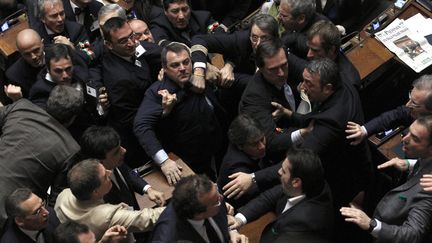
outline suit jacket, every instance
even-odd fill
[[[183,242],[206,243],[206,242],[186,219],[178,217],[171,203],[169,203],[166,209],[160,216],[154,228],[149,242],[154,243],[162,243]],[[229,242],[230,237],[228,231],[227,212],[223,202],[217,215],[212,217],[218,226],[222,233],[225,242]]]
[[[282,212],[285,207],[289,197],[284,193],[281,185],[276,186],[264,192],[259,196],[251,201],[247,204],[239,209],[239,213],[244,215],[249,223],[267,212],[272,211],[276,214],[277,218],[271,223],[265,227],[261,237],[260,242],[275,242],[281,235],[292,233],[304,233],[307,235],[318,236],[324,239],[328,238],[332,232],[333,224],[333,207],[331,193],[327,184],[324,184],[320,192],[312,196],[308,196],[284,212]]]
[[[221,141],[221,129],[216,115],[223,112],[209,86],[202,95],[191,91],[187,88],[182,88],[167,77],[161,82],[156,82],[146,91],[145,96],[136,116],[134,128],[135,134],[141,144],[149,156],[154,156],[159,150],[163,149],[168,152],[173,152],[189,164],[196,173],[202,165],[206,168],[210,168],[210,159],[216,153],[220,147]],[[157,92],[163,89],[167,89],[170,94],[176,94],[178,100],[171,112],[165,117],[162,116],[161,96]],[[211,101],[213,108],[209,106],[206,97]]]
[[[194,10],[205,10],[211,12],[213,17],[220,23],[225,25],[225,26],[229,27],[234,24],[243,19],[248,13],[249,7],[251,3],[251,0],[245,0],[239,1],[231,0],[211,1],[195,0],[191,0],[191,5]]]
[[[206,34],[202,35],[195,35],[192,39],[192,46],[197,45],[205,47],[208,51],[208,53],[219,53],[223,55],[225,59],[235,64],[234,72],[239,73],[254,74],[256,70],[252,46],[249,39],[250,33],[250,29],[246,30],[240,30],[229,34],[227,33],[219,33],[210,35]],[[197,50],[192,52],[192,62],[207,62],[207,55],[201,51]]]
[[[13,219],[8,219],[7,224],[4,229],[4,232],[0,240],[0,243],[34,243],[34,241],[22,231],[20,229],[15,223]],[[49,212],[48,223],[47,227],[43,230],[42,234],[46,243],[55,243],[53,240],[53,234],[56,228],[60,223],[54,211],[50,206],[46,208]]]
[[[403,105],[391,110],[383,113],[377,117],[376,117],[364,124],[365,127],[369,135],[379,132],[402,125],[408,127],[414,120],[410,113],[410,109],[404,105]]]
[[[218,188],[223,188],[227,183],[231,181],[228,177],[230,175],[237,172],[251,173],[255,173],[255,178],[257,183],[252,186],[252,188],[238,199],[227,199],[227,202],[231,204],[234,208],[238,208],[248,202],[253,198],[257,196],[264,188],[267,189],[272,187],[280,182],[279,176],[276,171],[263,170],[264,168],[273,164],[265,158],[261,159],[254,159],[250,158],[247,154],[240,150],[234,145],[230,144],[224,157],[220,169],[217,180]],[[271,176],[275,179],[269,182],[263,178],[270,178]],[[260,172],[264,174],[260,175]]]
[[[295,113],[291,118],[292,122],[301,127],[307,126],[311,120],[315,121],[313,130],[304,140],[303,147],[308,148],[316,152],[320,157],[326,174],[326,178],[332,190],[335,205],[345,205],[351,201],[357,193],[365,189],[368,184],[371,177],[371,169],[370,156],[366,141],[354,146],[350,145],[350,141],[346,139],[345,129],[348,121],[353,121],[360,124],[364,122],[362,106],[357,90],[351,85],[341,81],[340,87],[335,90],[333,94],[322,103],[315,106],[312,112],[306,115],[300,115]]]
[[[4,201],[6,197],[16,189],[22,187],[28,187],[37,195],[42,198],[46,198],[46,193],[49,186],[51,186],[51,200],[54,202],[57,195],[64,187],[68,164],[75,154],[79,151],[80,147],[71,136],[68,130],[43,110],[26,99],[20,99],[12,104],[4,107],[0,107],[0,123],[1,131],[0,156],[0,189],[0,211],[1,215],[0,224],[3,224],[6,217],[4,206]]]
[[[321,0],[316,0],[316,8],[317,12],[321,13],[326,16],[335,24],[344,26],[347,30],[347,34],[354,30],[353,27],[357,24],[360,19],[361,15],[359,12],[362,8],[362,0],[327,0],[325,6],[321,6]]]
[[[377,236],[376,242],[390,242],[394,243],[409,242],[413,243],[428,242],[432,242],[432,235],[431,231],[432,223],[432,194],[424,192],[419,183],[419,181],[423,174],[430,173],[432,169],[432,160],[430,158],[417,160],[420,165],[419,170],[402,185],[390,191],[381,199],[376,208],[373,217],[382,222],[382,227]]]
[[[158,44],[163,46],[172,41],[180,42],[185,44],[191,47],[191,39],[194,35],[201,34],[205,34],[208,32],[207,27],[212,24],[216,22],[211,16],[210,12],[204,11],[191,11],[191,15],[188,26],[186,31],[189,33],[189,38],[182,35],[181,30],[174,28],[165,15],[161,15],[154,19],[150,23],[150,28],[155,40]]]
[[[34,67],[30,65],[21,57],[6,70],[6,78],[9,84],[20,86],[24,98],[27,98],[29,96],[29,92],[32,86],[36,81],[37,74],[42,70],[42,67]]]
[[[64,30],[62,33],[56,34],[53,36],[48,35],[44,24],[41,22],[36,23],[34,27],[32,28],[37,32],[38,32],[42,39],[45,46],[51,44],[53,44],[53,40],[54,36],[62,35],[70,39],[71,42],[76,46],[81,42],[83,43],[89,40],[89,38],[86,32],[84,27],[78,23],[67,20],[65,20],[64,25]]]
[[[98,13],[100,9],[103,5],[102,3],[95,0],[91,0],[88,4],[82,11],[84,12],[84,21],[83,25],[89,38],[89,41],[92,42],[98,37],[100,37],[100,33],[99,28],[93,29],[93,31],[92,32],[91,27],[94,21],[98,21]],[[62,0],[64,8],[66,18],[68,21],[77,22],[75,13],[71,5],[70,0]]]
[[[80,201],[75,198],[70,189],[65,189],[59,194],[54,208],[61,223],[63,223],[69,220],[88,225],[91,230],[95,233],[96,239],[100,239],[107,229],[117,224],[125,227],[129,233],[136,232],[148,231],[152,230],[154,225],[165,207],[151,208],[145,208],[141,210],[129,210],[129,206],[123,203],[117,204],[111,204],[105,203],[101,200],[97,202]]]
[[[123,191],[118,188],[114,183],[109,193],[104,196],[105,201],[112,204],[125,203],[131,206],[136,210],[140,209],[139,205],[137,201],[134,192],[138,193],[142,195],[144,194],[143,190],[147,183],[146,181],[142,179],[139,175],[133,172],[130,167],[125,164],[121,164],[118,168],[121,174],[125,180],[128,187],[130,191]]]
[[[253,118],[264,128],[267,141],[267,150],[270,156],[276,154],[285,153],[286,149],[290,147],[292,143],[290,134],[287,129],[291,126],[290,122],[286,119],[282,118],[279,121],[275,122],[271,115],[274,109],[270,102],[276,102],[286,107],[290,107],[282,91],[277,89],[275,86],[266,81],[260,72],[256,72],[254,79],[249,82],[242,96],[239,106],[239,112],[249,115]],[[285,129],[281,133],[278,128]]]

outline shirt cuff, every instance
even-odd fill
[[[235,218],[241,221],[243,225],[247,224],[247,220],[243,214],[239,213],[238,212],[235,216]]]
[[[148,189],[152,186],[149,185],[145,185],[147,186],[144,186],[143,191],[143,193],[147,193]]]
[[[375,219],[376,223],[377,223],[376,227],[372,230],[371,234],[376,238],[378,237],[378,233],[379,233],[382,227],[382,223],[379,220]]]
[[[300,130],[297,130],[291,133],[291,139],[293,144],[297,145],[303,143],[303,141],[304,141],[302,136],[301,135]]]
[[[201,68],[206,69],[206,63],[202,62],[195,62],[193,65],[193,69],[197,68]]]
[[[362,133],[363,132],[366,136],[367,138],[368,134],[368,133],[365,127],[366,126],[361,126]]]
[[[153,157],[153,159],[160,167],[162,163],[169,158],[166,152],[163,149],[159,150]]]

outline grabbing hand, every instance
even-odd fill
[[[100,93],[98,97],[98,102],[104,111],[107,111],[109,107],[110,104],[108,99],[108,95],[105,87],[103,87],[99,89],[99,93]]]
[[[4,91],[7,97],[8,97],[14,102],[23,97],[22,95],[21,88],[20,86],[16,86],[11,84],[7,85],[4,85]]]
[[[182,172],[182,167],[180,166],[174,161],[170,159],[166,159],[162,164],[161,169],[167,180],[169,184],[169,185],[173,185],[177,183],[180,180]]]
[[[159,206],[163,206],[165,203],[165,197],[164,193],[156,190],[151,187],[147,189],[147,194],[150,200],[157,204]]]
[[[162,102],[163,114],[165,116],[169,114],[174,106],[177,102],[177,99],[176,94],[171,94],[165,89],[161,90],[159,90],[158,93],[162,98]]]
[[[216,83],[216,84],[220,83],[221,78],[221,74],[219,69],[215,66],[209,63],[207,63],[206,73],[205,76],[205,80],[208,80],[209,82]]]
[[[221,76],[221,81],[220,85],[225,88],[230,88],[234,81],[234,76],[233,69],[232,65],[230,63],[226,63],[222,69],[220,70]]]
[[[247,237],[245,235],[241,234],[235,230],[229,232],[230,238],[230,243],[247,243],[249,242]]]
[[[251,188],[253,184],[252,180],[252,176],[253,175],[242,172],[237,172],[227,177],[232,180],[221,189],[224,191],[224,195],[228,198],[233,198],[237,199],[239,198]]]
[[[277,120],[284,116],[290,117],[292,115],[292,111],[284,107],[280,104],[276,102],[271,102],[271,105],[277,109],[272,113],[272,118],[275,120]]]
[[[369,227],[371,219],[361,210],[355,207],[351,204],[350,207],[342,207],[340,210],[341,214],[346,217],[345,221],[354,223],[358,225],[361,229],[365,230],[369,229]]]
[[[352,140],[351,145],[357,145],[365,139],[367,135],[363,130],[360,125],[354,122],[349,121],[347,124],[347,126],[345,132],[349,135],[345,138]]]
[[[76,49],[75,48],[74,44],[70,41],[70,39],[64,36],[55,36],[53,40],[55,44],[59,44],[58,43],[67,45],[71,47],[72,49]]]
[[[382,164],[378,165],[377,169],[382,169],[390,167],[394,167],[400,171],[406,171],[409,169],[408,166],[407,161],[403,159],[398,158],[394,158]]]
[[[116,225],[111,227],[104,233],[104,234],[101,239],[98,243],[115,243],[120,242],[126,238],[128,233],[127,230],[124,226]]]
[[[424,174],[420,180],[420,184],[424,191],[428,192],[432,192],[432,174]]]
[[[205,87],[205,70],[202,68],[195,68],[191,81],[192,87],[191,89],[195,92],[197,93],[201,93],[204,91]]]

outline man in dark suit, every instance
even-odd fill
[[[146,181],[142,179],[138,173],[134,171],[124,163],[124,156],[127,151],[120,144],[120,138],[118,134],[113,128],[109,127],[92,126],[85,130],[80,140],[81,154],[86,158],[92,158],[99,159],[106,169],[113,171],[111,178],[113,186],[108,194],[103,197],[105,201],[112,204],[117,204],[123,202],[131,206],[136,210],[140,209],[134,193],[138,193],[142,195],[146,192],[150,200],[154,201],[157,205],[162,206],[166,202],[163,193],[152,188]]]
[[[17,188],[24,187],[30,188],[32,192],[42,198],[46,198],[47,189],[51,186],[50,201],[54,202],[58,194],[66,184],[65,179],[68,165],[79,150],[79,146],[72,137],[66,128],[73,120],[81,109],[83,102],[83,94],[70,87],[64,86],[58,86],[53,89],[47,103],[47,111],[43,110],[26,99],[21,99],[8,106],[0,107],[0,121],[2,133],[2,142],[0,146],[0,186],[0,210],[1,214],[0,225],[3,225],[5,218],[4,205],[5,198]]]
[[[19,52],[21,56],[17,61],[6,70],[6,78],[8,83],[17,86],[21,87],[22,97],[27,98],[29,94],[29,90],[36,81],[37,74],[41,71],[45,64],[44,57],[44,47],[41,38],[38,33],[31,29],[26,29],[19,32],[16,38],[16,45]]]
[[[230,0],[210,1],[196,0],[191,0],[191,5],[193,10],[205,10],[211,12],[213,17],[222,24],[229,28],[231,26],[242,20],[247,14],[252,0],[244,0],[240,1]]]
[[[306,34],[310,27],[315,23],[320,20],[327,20],[326,17],[316,12],[315,7],[315,0],[304,0],[300,1],[296,0],[281,0],[279,7],[279,11],[278,18],[279,22],[284,26],[285,30],[282,36],[285,45],[289,48],[291,53],[293,53],[302,58],[306,57],[307,51],[308,49],[306,43],[307,41]]]
[[[212,33],[213,31],[224,32],[224,31],[212,17],[210,12],[204,11],[192,11],[190,5],[189,0],[163,0],[164,14],[159,16],[151,21],[150,25],[151,27],[151,31],[156,41],[159,45],[163,46],[172,41],[180,42],[190,46],[192,37],[197,34],[201,34]]]
[[[8,223],[5,227],[4,232],[0,240],[1,243],[36,243],[41,242],[50,243],[54,243],[53,238],[53,234],[55,229],[60,223],[53,209],[47,206],[45,201],[36,195],[32,193],[30,189],[26,188],[18,188],[7,197],[5,206],[8,217]]]
[[[272,163],[265,158],[266,152],[266,139],[263,130],[254,119],[245,114],[241,114],[232,122],[228,131],[228,136],[230,144],[224,157],[219,173],[217,182],[219,188],[223,189],[227,202],[234,206],[234,208],[238,208],[246,203],[258,195],[260,191],[270,188],[279,183],[279,178],[274,170],[274,176],[270,176],[264,168],[270,166]]]
[[[85,29],[90,42],[92,42],[98,37],[100,37],[100,34],[98,20],[98,13],[100,9],[103,5],[101,2],[94,0],[62,0],[64,8],[66,19],[73,22],[76,22],[84,26]]]
[[[362,11],[362,2],[364,1],[358,0],[327,0],[325,1],[320,0],[316,0],[316,11],[328,17],[334,24],[343,26],[348,34],[355,30],[356,25],[358,24],[361,19]],[[324,2],[324,6],[322,3]]]
[[[81,25],[75,22],[70,21],[65,19],[65,14],[63,4],[61,0],[43,0],[38,3],[38,16],[40,21],[36,23],[32,28],[39,33],[45,45],[50,44],[57,43],[61,43],[66,44],[72,47],[80,48],[88,43],[88,37],[85,28]]]
[[[402,138],[403,144],[402,149],[408,158],[419,158],[413,169],[409,173],[406,182],[390,191],[381,199],[375,210],[372,219],[361,210],[354,207],[342,207],[340,211],[347,221],[357,224],[361,229],[366,230],[373,235],[377,242],[393,242],[397,243],[404,242],[422,243],[431,242],[432,238],[432,194],[424,191],[419,183],[422,175],[430,173],[432,169],[432,146],[431,142],[432,136],[432,116],[428,115],[417,119],[410,127],[407,135]]]
[[[190,90],[190,79],[192,71],[189,49],[183,43],[172,43],[166,46],[162,52],[162,64],[165,78],[160,82],[155,82],[146,92],[135,119],[134,128],[135,133],[141,145],[152,158],[154,162],[160,166],[169,183],[174,185],[181,177],[181,167],[168,157],[167,152],[173,152],[183,159],[195,173],[204,173],[215,179],[215,172],[212,167],[212,159],[221,147],[222,134],[219,120],[223,120],[223,111],[217,101],[212,90],[208,86],[204,93],[195,93]]]
[[[125,158],[125,162],[132,168],[138,167],[148,160],[148,157],[138,142],[133,132],[133,120],[147,89],[157,78],[157,74],[160,69],[160,52],[154,49],[152,53],[141,45],[136,45],[135,35],[130,27],[125,20],[119,17],[115,17],[107,20],[102,27],[104,37],[108,51],[103,55],[102,64],[103,82],[107,89],[109,100],[111,105],[108,115],[108,122],[120,135],[123,145],[129,152]]]
[[[150,242],[161,243],[180,242],[209,243],[247,242],[247,238],[236,231],[228,229],[227,214],[227,210],[222,196],[218,191],[217,186],[205,176],[201,175],[193,175],[181,179],[176,185],[170,203],[165,210],[160,216],[153,230]]]
[[[298,239],[303,239],[303,243],[307,239],[319,240],[319,242],[327,242],[330,238],[333,226],[333,207],[331,193],[329,188],[324,178],[324,172],[319,157],[312,151],[305,149],[293,149],[288,152],[278,172],[280,177],[281,184],[266,191],[239,209],[235,217],[235,223],[231,228],[237,228],[260,217],[267,212],[274,211],[277,217],[275,221],[265,227],[261,236],[260,242],[283,242],[280,237],[294,236],[303,235]],[[287,242],[300,242],[302,241],[289,241]]]

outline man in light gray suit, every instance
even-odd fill
[[[395,188],[387,193],[378,204],[373,215],[373,218],[369,218],[363,211],[354,207],[342,207],[340,210],[342,215],[346,217],[346,221],[356,223],[362,230],[367,230],[376,238],[376,242],[387,242],[398,243],[407,242],[411,243],[432,242],[432,194],[424,191],[419,183],[422,175],[432,171],[432,116],[425,116],[419,118],[410,126],[408,134],[403,137],[403,145],[402,149],[408,158],[418,158],[416,165],[410,170],[406,182],[400,186]],[[397,163],[389,161],[396,167],[398,167]]]

